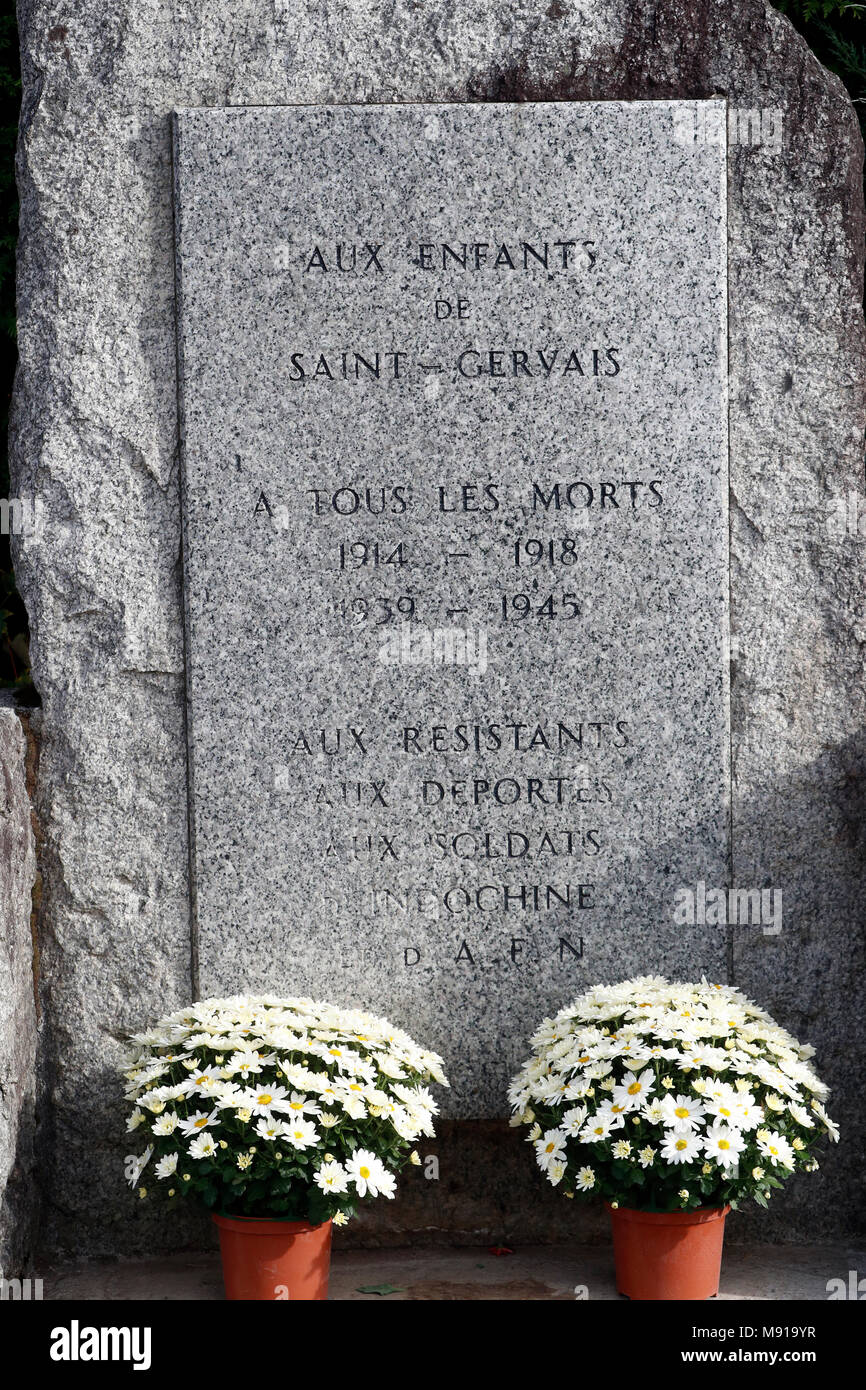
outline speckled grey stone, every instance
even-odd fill
[[[31,923],[31,896],[35,875],[35,853],[25,769],[26,741],[17,715],[12,709],[0,709],[0,896],[0,1275],[17,1278],[27,1268],[36,1216],[33,1146],[36,1119],[35,1106],[37,1025],[36,1020]]]
[[[363,1003],[394,1018],[444,1055],[452,1084],[448,1110],[473,1117],[502,1114],[507,1083],[538,1020],[591,980],[666,966],[678,975],[725,973],[726,931],[675,922],[674,885],[726,881],[728,848],[725,103],[603,103],[319,107],[180,111],[175,149],[179,347],[197,940],[202,993],[265,989]],[[469,647],[447,648],[447,631],[469,632]]]
[[[732,674],[733,860],[740,882],[785,883],[785,929],[732,944],[733,977],[815,1046],[847,1133],[814,1180],[799,1182],[758,1225],[762,1239],[851,1232],[862,1217],[862,1038],[850,1001],[863,976],[863,546],[854,528],[832,537],[825,526],[828,503],[863,499],[862,149],[854,111],[839,81],[823,70],[784,18],[758,0],[573,0],[569,3],[380,4],[375,0],[248,0],[131,4],[81,0],[67,16],[42,0],[21,0],[24,108],[20,144],[19,370],[12,495],[45,499],[45,535],[16,559],[30,615],[35,676],[45,704],[38,806],[43,838],[42,990],[47,1020],[44,1084],[46,1239],[65,1250],[118,1253],[201,1237],[130,1199],[117,1165],[125,1145],[112,1068],[123,1032],[188,997],[191,989],[177,439],[170,113],[175,107],[375,101],[676,99],[726,96],[732,109],[781,112],[780,139],[732,142],[728,152]],[[411,1193],[407,1229],[471,1230],[478,1239],[516,1211],[527,1237],[538,1219],[540,1189],[522,1153],[503,1163],[507,1132],[463,1131],[461,1173]],[[557,1221],[576,1235],[581,1216],[546,1207],[545,1230]]]

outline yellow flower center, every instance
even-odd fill
[[[370,1177],[370,1170],[365,1166],[361,1166],[359,1171],[361,1177],[365,1180]]]
[[[719,1149],[726,1150],[730,1148],[730,1142],[724,1139],[720,1139],[718,1143]]]
[[[198,1129],[202,1128],[206,1125],[208,1121],[208,1117],[205,1116],[195,1120],[194,1123],[194,1127]]]
[[[685,1140],[681,1139],[675,1142],[675,1146],[678,1151],[681,1151],[687,1148],[687,1141]]]
[[[257,1098],[257,1103],[263,1105],[267,1105],[271,1103],[273,1099],[272,1093],[260,1093]]]
[[[642,1087],[641,1083],[635,1080],[628,1088],[628,1095],[635,1095],[641,1091]]]
[[[680,1106],[675,1109],[675,1115],[679,1118],[684,1118],[688,1117],[689,1113],[688,1108]]]

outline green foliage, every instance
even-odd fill
[[[855,104],[863,134],[866,139],[866,4],[851,3],[847,0],[775,0],[775,7],[785,15],[803,36],[821,62],[840,77]]]
[[[846,0],[776,0],[775,7],[788,16],[799,28],[799,23],[809,23],[817,21],[829,21],[847,16],[851,10],[855,12],[863,7]]]

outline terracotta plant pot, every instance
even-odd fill
[[[709,1299],[718,1293],[725,1218],[731,1207],[700,1209],[690,1212],[659,1213],[607,1206],[611,1215],[617,1290],[634,1301],[699,1301]]]
[[[241,1217],[228,1217],[214,1214],[213,1221],[218,1226],[226,1298],[230,1300],[261,1301],[303,1301],[327,1299],[332,1227],[330,1220],[315,1226],[308,1223]]]

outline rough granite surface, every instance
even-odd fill
[[[177,454],[170,111],[181,106],[389,101],[727,98],[732,110],[777,113],[732,142],[728,159],[732,678],[733,870],[739,884],[783,887],[785,924],[780,935],[731,939],[730,976],[789,1028],[814,1043],[846,1134],[813,1181],[799,1182],[754,1223],[765,1238],[811,1239],[851,1230],[862,1216],[862,1135],[856,1131],[864,1047],[853,1000],[863,977],[863,537],[849,520],[863,507],[862,141],[843,86],[823,70],[784,18],[759,0],[609,0],[454,7],[444,4],[255,0],[106,5],[85,0],[70,11],[22,0],[24,98],[21,132],[20,370],[16,392],[13,494],[43,498],[45,534],[17,557],[18,578],[31,616],[34,671],[44,716],[37,808],[44,842],[40,946],[45,1017],[43,1158],[51,1247],[79,1253],[139,1250],[201,1239],[203,1228],[167,1219],[131,1197],[119,1173],[124,1144],[113,1067],[122,1033],[190,996],[191,972]],[[460,1180],[406,1192],[404,1231],[491,1231],[506,1219],[524,1237],[537,1225],[574,1236],[578,1213],[540,1214],[537,1180],[523,1154],[505,1163],[500,1153],[519,1139],[481,1126],[465,1136]],[[375,1239],[377,1212],[370,1212],[357,1237]]]
[[[26,739],[17,715],[12,709],[0,709],[0,960],[0,1277],[18,1277],[29,1268],[36,1214],[33,1148],[35,1117],[37,1025],[34,987],[31,897],[36,868],[30,801],[25,773]]]

